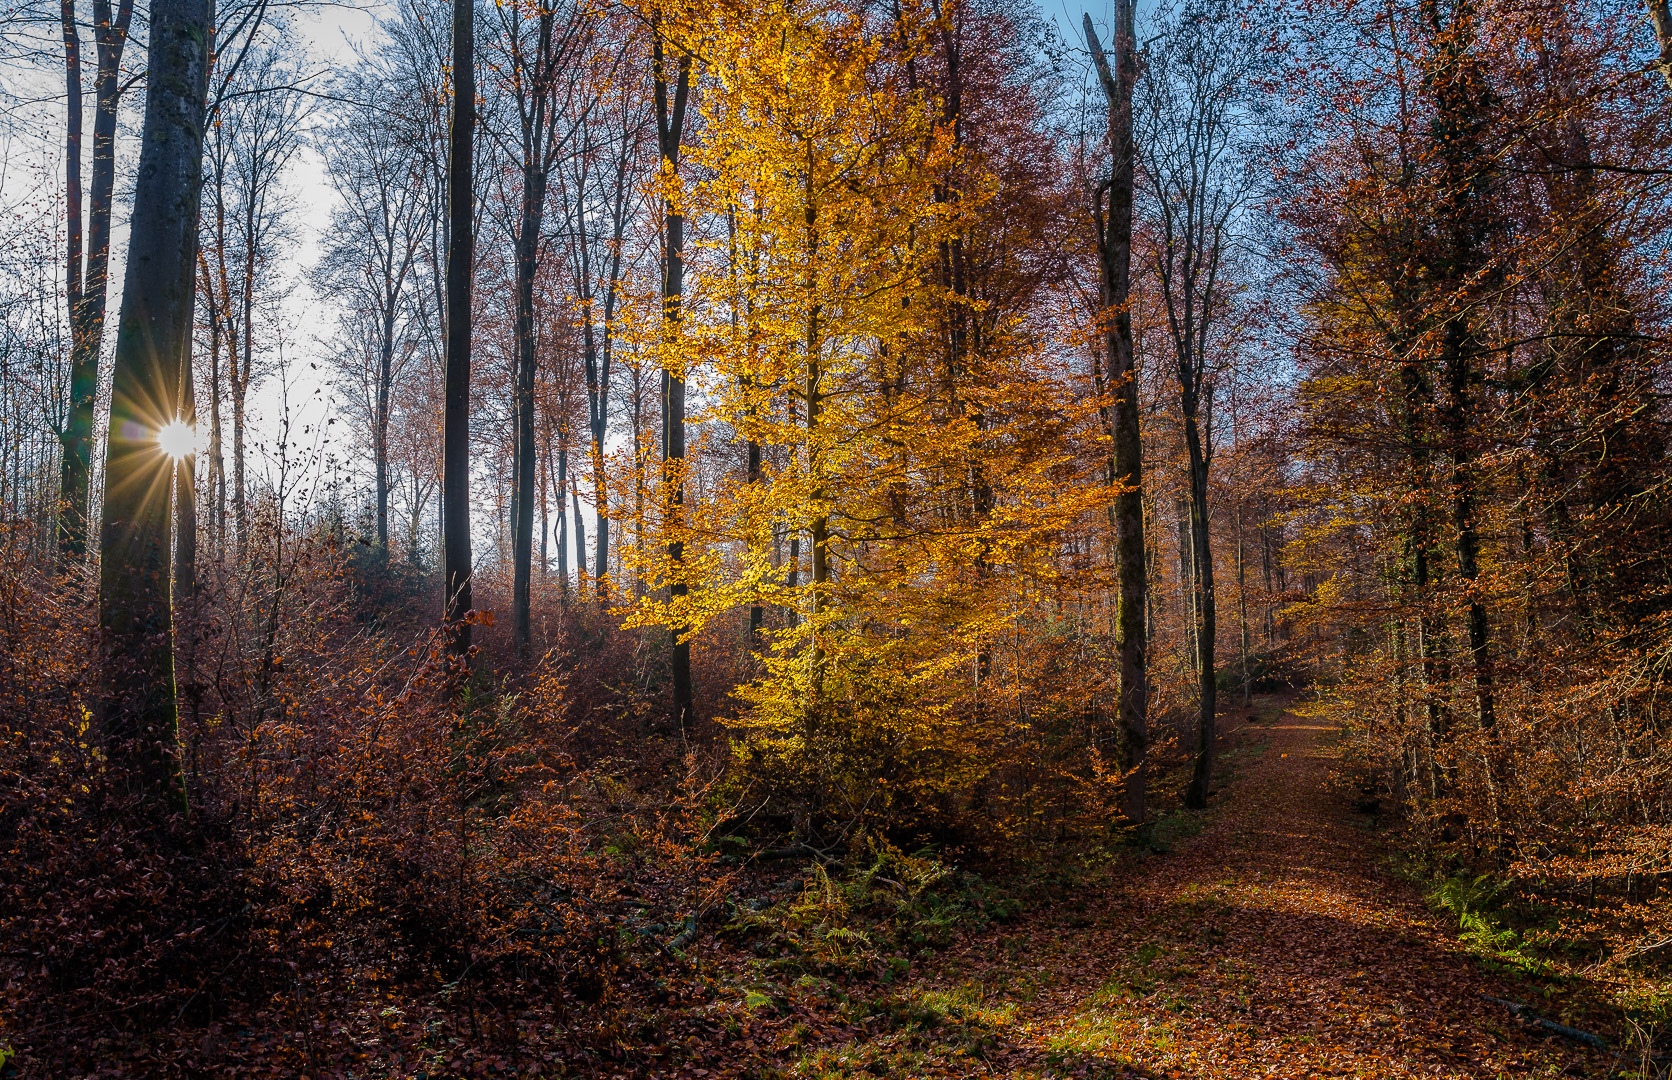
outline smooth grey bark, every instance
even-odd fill
[[[170,603],[170,489],[174,465],[157,444],[157,435],[179,409],[179,375],[187,356],[192,329],[204,120],[213,23],[211,0],[155,0],[151,8],[147,95],[130,238],[116,341],[101,530],[100,624],[104,647],[102,726],[112,759],[127,765],[131,789],[173,809],[184,812],[186,796],[178,751],[173,622]]]
[[[1098,394],[1113,393],[1112,404],[1101,411],[1112,440],[1112,453],[1107,465],[1107,482],[1120,486],[1109,508],[1110,525],[1116,537],[1118,600],[1115,634],[1119,676],[1116,723],[1121,733],[1121,769],[1126,778],[1121,811],[1130,824],[1142,823],[1146,815],[1147,692],[1146,567],[1140,413],[1130,303],[1135,154],[1131,95],[1137,78],[1134,0],[1115,0],[1115,64],[1112,72],[1088,13],[1083,26],[1107,101],[1111,175],[1094,203],[1100,268],[1100,301],[1104,332],[1103,365],[1093,365]]]

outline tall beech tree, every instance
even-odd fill
[[[1181,558],[1181,583],[1194,627],[1188,636],[1197,676],[1197,748],[1187,804],[1205,806],[1212,778],[1217,708],[1217,609],[1210,525],[1209,476],[1213,453],[1213,372],[1226,358],[1218,352],[1229,305],[1228,282],[1222,278],[1233,242],[1231,227],[1251,191],[1235,146],[1260,54],[1257,40],[1240,25],[1241,10],[1222,0],[1197,0],[1170,16],[1163,47],[1151,52],[1143,97],[1143,162],[1155,235],[1149,255],[1163,307],[1178,389],[1187,471],[1187,518]]]
[[[77,558],[85,552],[95,416],[106,308],[112,208],[115,184],[115,134],[122,91],[120,72],[133,9],[132,0],[119,0],[113,13],[109,0],[94,0],[92,7],[96,53],[93,140],[85,235],[82,223],[83,84],[80,34],[74,0],[61,0],[61,21],[65,47],[67,116],[65,151],[66,189],[66,253],[65,284],[71,335],[70,389],[60,471],[59,545],[64,559]]]
[[[135,199],[114,358],[100,545],[99,619],[105,647],[102,723],[113,756],[129,767],[133,788],[182,811],[187,798],[178,753],[172,617],[170,606],[170,489],[175,465],[157,443],[160,430],[178,417],[181,367],[188,360],[193,314],[203,138],[213,21],[208,0],[155,0],[151,7],[146,106],[135,189]]]
[[[569,262],[579,314],[587,396],[587,412],[593,504],[597,517],[593,579],[600,602],[607,602],[611,594],[609,555],[612,533],[610,485],[606,458],[615,349],[620,332],[623,276],[629,265],[625,248],[628,231],[640,207],[640,164],[647,142],[642,90],[635,92],[631,80],[642,75],[642,55],[633,39],[612,40],[601,27],[589,57],[590,83],[606,87],[595,107],[586,108],[579,120],[569,167],[557,172],[564,199]]]
[[[1084,18],[1084,31],[1106,101],[1110,175],[1094,189],[1093,218],[1099,262],[1099,317],[1103,331],[1102,356],[1094,359],[1094,382],[1099,393],[1112,395],[1111,405],[1101,411],[1112,442],[1107,481],[1116,492],[1109,510],[1110,525],[1115,535],[1118,584],[1116,635],[1119,673],[1117,719],[1122,735],[1122,770],[1126,777],[1123,811],[1129,821],[1140,824],[1146,816],[1147,678],[1145,609],[1148,581],[1144,533],[1142,450],[1138,377],[1133,346],[1131,302],[1131,268],[1135,163],[1133,132],[1133,91],[1138,75],[1135,46],[1135,0],[1116,0],[1113,71],[1088,13]]]
[[[519,656],[527,657],[530,646],[530,603],[536,475],[540,459],[535,443],[536,326],[535,285],[546,250],[545,221],[547,192],[558,157],[568,150],[568,129],[577,67],[575,54],[585,43],[588,16],[573,8],[561,14],[555,0],[540,0],[533,4],[497,5],[499,23],[494,41],[505,57],[500,69],[512,111],[513,130],[500,140],[515,162],[520,186],[511,234],[514,251],[515,366],[513,394],[513,458],[511,504],[513,583],[513,643]]]
[[[470,465],[469,451],[471,334],[474,263],[474,132],[476,120],[474,0],[452,0],[452,100],[447,173],[447,232],[442,474],[442,541],[443,617],[449,651],[456,657],[467,657],[471,648],[472,564],[470,525]]]
[[[684,521],[686,482],[686,376],[681,337],[683,315],[685,222],[683,210],[678,200],[679,161],[691,84],[693,56],[675,45],[674,70],[669,71],[668,40],[660,18],[653,25],[652,77],[659,152],[659,178],[663,191],[662,213],[664,218],[661,327],[662,331],[661,417],[662,496],[668,565],[667,578],[670,603],[677,612],[689,592],[685,559]],[[674,722],[686,731],[695,720],[688,623],[674,623],[671,659]]]

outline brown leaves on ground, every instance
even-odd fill
[[[1219,1077],[1437,1077],[1604,1076],[1613,1056],[1532,1035],[1484,995],[1524,1000],[1530,991],[1486,974],[1412,888],[1389,877],[1378,865],[1378,845],[1370,830],[1328,786],[1335,738],[1328,724],[1285,713],[1272,724],[1242,728],[1242,765],[1204,831],[1173,854],[1115,867],[1102,882],[950,951],[911,993],[951,1019],[941,1040],[891,1055],[872,1045],[853,1044],[804,1061],[799,1072],[811,1076],[912,1075]]]

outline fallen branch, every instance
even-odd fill
[[[1602,1036],[1571,1027],[1539,1016],[1532,1012],[1531,1007],[1488,995],[1483,995],[1484,999],[1504,1007],[1516,1018],[1526,1024],[1563,1038],[1603,1051],[1610,1049],[1610,1042]]]
[[[664,946],[664,951],[671,952],[682,951],[695,941],[698,934],[699,920],[697,911],[693,910],[684,918],[682,931]]]

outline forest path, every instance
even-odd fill
[[[1612,1056],[1536,1037],[1482,995],[1525,1000],[1529,988],[1489,974],[1457,945],[1455,925],[1428,911],[1417,891],[1378,865],[1380,842],[1328,781],[1338,756],[1334,725],[1284,709],[1280,700],[1261,722],[1242,724],[1221,773],[1231,777],[1198,836],[1181,841],[1173,854],[1117,865],[1104,881],[953,950],[919,986],[926,998],[992,1033],[992,1041],[970,1052],[968,1075],[1191,1077],[1505,1077],[1608,1074]]]

